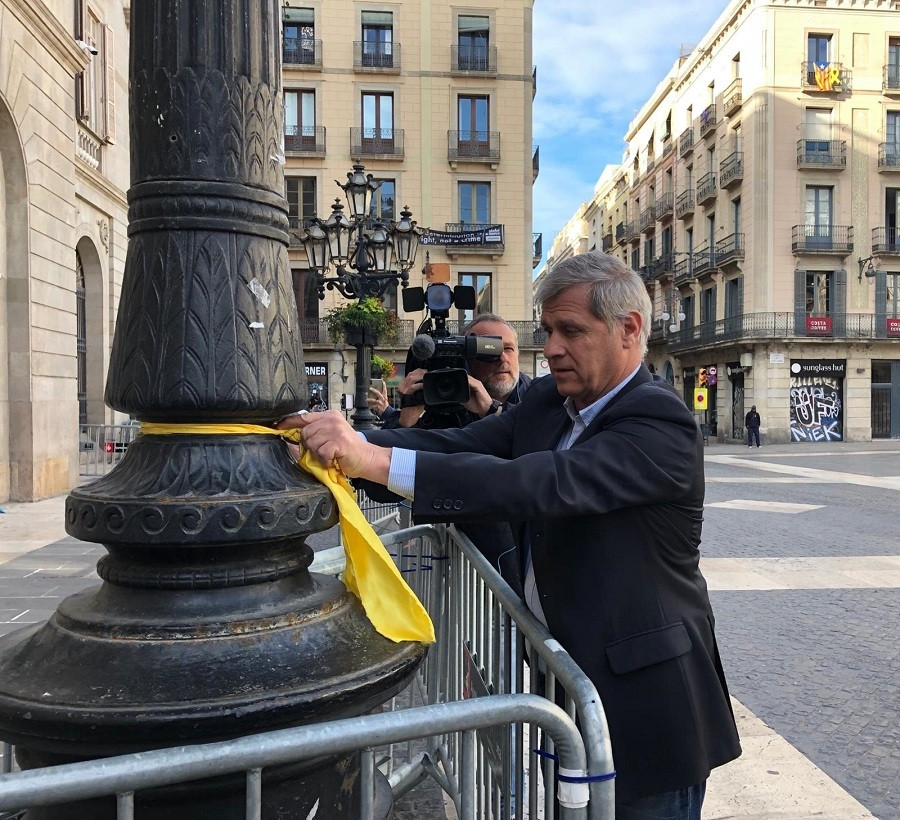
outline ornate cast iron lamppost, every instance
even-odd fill
[[[335,199],[330,217],[324,221],[314,217],[310,222],[302,240],[307,253],[310,268],[316,272],[320,299],[324,298],[326,289],[336,289],[346,298],[362,301],[368,297],[381,298],[390,285],[398,283],[404,288],[408,285],[409,271],[414,264],[420,236],[425,232],[411,219],[412,213],[404,207],[399,221],[391,221],[389,228],[380,220],[369,215],[370,199],[380,185],[360,164],[355,164],[346,184],[336,183],[345,193],[350,212],[349,220],[339,199]],[[373,348],[379,340],[360,329],[348,334],[348,340],[356,349],[354,412],[352,418],[355,429],[368,429],[374,427],[375,417],[368,408],[366,399],[370,379]],[[330,264],[335,266],[335,276],[324,275]]]
[[[276,435],[204,433],[197,424],[269,424],[306,404],[303,357],[288,276],[288,220],[279,155],[282,136],[280,5],[276,0],[144,0],[132,5],[130,68],[131,172],[128,252],[106,392],[108,404],[145,422],[184,425],[172,434],[141,434],[112,473],[71,493],[66,503],[66,531],[82,540],[102,543],[109,553],[97,565],[103,584],[65,599],[47,623],[24,628],[0,639],[0,738],[13,743],[22,769],[188,743],[199,743],[367,712],[406,686],[425,651],[419,643],[394,643],[376,633],[359,603],[337,579],[309,573],[312,552],[305,539],[336,522],[334,503],[328,491],[300,470]],[[352,818],[358,811],[358,760],[352,755],[269,768],[263,772],[263,818],[308,816]],[[236,775],[135,794],[137,816],[218,820],[245,814],[245,778]],[[47,820],[115,817],[115,798],[38,809],[27,816]]]

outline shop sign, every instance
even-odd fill
[[[823,316],[806,316],[806,331],[808,335],[832,335],[832,318]]]
[[[844,378],[846,374],[846,360],[791,360],[790,372],[792,376],[798,377],[821,376],[839,378]]]
[[[900,336],[900,318],[887,318],[886,330],[887,336]]]

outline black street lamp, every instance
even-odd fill
[[[326,289],[335,289],[347,299],[381,298],[393,283],[406,288],[423,229],[417,227],[407,206],[402,210],[399,221],[391,221],[389,226],[370,213],[371,200],[381,183],[365,172],[364,166],[357,163],[347,175],[348,183],[335,182],[345,193],[350,213],[349,219],[339,198],[335,199],[330,216],[324,221],[315,217],[310,220],[302,239],[310,267],[317,275],[319,299],[324,299]],[[370,380],[373,349],[378,340],[370,334],[359,332],[349,340],[356,350],[354,412],[352,418],[355,429],[369,429],[375,426],[375,417],[367,406],[367,392]],[[333,276],[325,276],[331,264],[336,271]]]

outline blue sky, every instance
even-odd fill
[[[537,67],[537,91],[533,111],[534,143],[540,146],[540,172],[534,187],[533,231],[543,233],[544,264],[554,238],[581,204],[592,197],[595,184],[606,164],[620,164],[628,124],[677,59],[682,45],[694,46],[727,6],[727,0],[535,0],[533,28],[534,61]]]

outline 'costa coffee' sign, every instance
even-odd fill
[[[806,330],[808,335],[832,335],[832,317],[808,316],[806,319]]]
[[[886,331],[888,336],[900,336],[900,318],[887,318]]]

